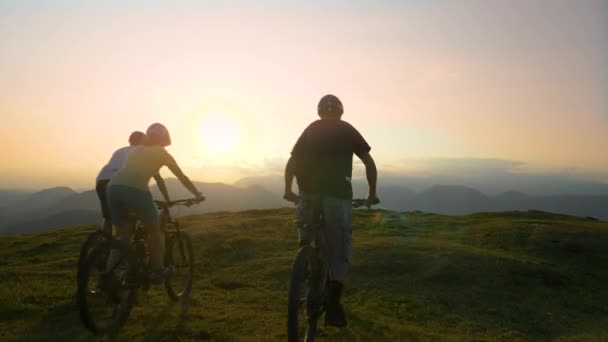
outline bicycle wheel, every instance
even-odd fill
[[[173,267],[172,275],[165,281],[165,286],[168,294],[172,301],[176,301],[183,300],[187,298],[191,292],[193,280],[194,260],[191,239],[185,232],[179,232],[172,235],[168,240],[166,248],[165,263],[167,267]]]
[[[86,240],[81,247],[79,256],[77,269],[80,270],[81,266],[89,252],[90,252],[95,245],[104,239],[106,235],[102,231],[96,230],[87,236]]]
[[[132,272],[131,267],[132,263],[128,262],[129,248],[117,240],[109,239],[103,239],[91,249],[79,266],[78,275],[78,288],[77,292],[78,304],[81,319],[86,328],[95,334],[99,334],[118,329],[126,320],[134,303],[137,287],[130,281]],[[105,272],[105,264],[111,249],[118,249],[124,256],[112,272],[102,276]]]
[[[314,341],[317,325],[317,319],[322,309],[323,297],[323,292],[321,288],[322,269],[320,261],[314,248],[310,246],[304,246],[299,250],[294,263],[290,281],[288,297],[288,341],[292,342],[299,341],[303,336],[305,341]]]

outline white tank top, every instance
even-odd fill
[[[96,180],[98,182],[102,180],[110,180],[117,171],[122,168],[125,163],[127,159],[128,155],[132,148],[132,146],[126,146],[115,151],[112,156],[109,162],[102,168],[97,177]]]

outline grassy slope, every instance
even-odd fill
[[[349,288],[345,298],[350,326],[346,329],[327,329],[326,340],[441,340],[586,339],[608,340],[608,224],[564,216],[536,213],[479,214],[461,217],[415,214],[397,218],[380,211],[356,211],[354,228],[355,253]],[[161,288],[152,289],[141,298],[118,340],[284,340],[287,281],[296,246],[296,234],[293,228],[293,210],[284,209],[210,214],[185,218],[182,222],[193,238],[198,265],[193,296],[189,306],[171,305]],[[90,340],[91,336],[81,325],[73,301],[75,264],[80,244],[93,227],[80,227],[33,235],[0,237],[0,340]]]

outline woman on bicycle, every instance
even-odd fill
[[[132,227],[129,223],[128,216],[134,213],[138,216],[147,231],[150,248],[150,266],[152,271],[150,275],[150,281],[154,283],[162,282],[170,274],[170,270],[164,267],[163,262],[164,248],[161,237],[159,216],[149,189],[148,184],[151,178],[155,178],[164,197],[168,202],[168,195],[162,179],[159,174],[159,169],[164,166],[168,167],[172,172],[195,197],[201,199],[202,195],[182,171],[172,156],[164,148],[172,143],[167,128],[159,123],[154,123],[146,130],[146,139],[143,145],[135,148],[130,152],[124,166],[112,178],[108,186],[107,195],[113,224],[118,227],[120,241],[130,241],[133,233]],[[113,266],[118,260],[118,252],[113,250],[108,262],[108,266]]]

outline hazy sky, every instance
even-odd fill
[[[434,160],[445,172],[445,160],[502,160],[513,166],[509,172],[563,172],[608,181],[608,1],[513,0],[497,1],[343,1],[339,2],[231,1],[223,5],[202,1],[0,1],[0,141],[4,147],[0,175],[0,187],[36,187],[58,185],[92,188],[96,174],[115,149],[124,145],[130,132],[157,121],[168,125],[175,143],[168,149],[194,180],[231,182],[241,177],[280,172],[291,148],[303,128],[316,118],[316,102],[328,91],[339,96],[345,105],[344,118],[358,128],[368,141],[382,173],[426,174],[434,167]]]

